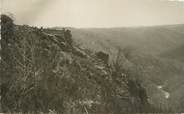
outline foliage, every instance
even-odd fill
[[[129,77],[131,75],[135,75],[132,71],[125,69],[120,63],[124,62],[119,55],[123,52],[119,52],[117,60],[110,66],[106,64],[101,60],[96,57],[91,52],[83,50],[73,45],[72,36],[69,30],[57,34],[53,34],[44,29],[39,29],[35,27],[13,25],[13,20],[3,14],[1,18],[8,21],[2,21],[2,39],[1,43],[2,47],[1,76],[2,81],[1,86],[1,101],[3,112],[24,112],[22,113],[32,112],[37,113],[42,112],[44,113],[55,112],[63,114],[71,114],[92,113],[96,114],[100,113],[109,114],[120,114],[126,112],[144,112],[149,111],[150,108],[147,99],[147,95],[145,90],[141,83]],[[2,43],[8,39],[8,41],[14,41]],[[78,56],[80,55],[88,55],[86,56]]]

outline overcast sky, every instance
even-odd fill
[[[87,27],[112,27],[135,26],[144,26],[157,25],[176,24],[180,24],[180,23],[184,24],[184,0],[1,0],[1,12],[10,12],[13,14],[17,24],[25,24],[41,26],[48,26],[52,27],[54,26]]]

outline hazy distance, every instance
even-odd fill
[[[144,26],[176,24],[184,24],[184,1],[180,0],[177,1],[171,0],[116,0],[1,0],[0,5],[1,3],[1,12],[11,12],[14,16],[15,20],[17,24],[27,24],[31,25],[51,27],[56,26],[79,27],[113,27],[136,26]]]

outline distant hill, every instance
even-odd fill
[[[72,29],[72,32],[74,39],[84,42],[83,45],[84,47],[93,48],[99,48],[99,44],[103,44],[104,46],[108,47],[113,45],[123,47],[128,47],[126,46],[134,47],[139,50],[145,53],[154,54],[158,54],[166,52],[176,48],[184,44],[184,25],[169,25],[167,26],[157,26],[149,27],[121,28],[99,28],[79,29]]]

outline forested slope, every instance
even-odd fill
[[[71,30],[64,29],[56,32],[55,30],[26,26],[15,25],[10,17],[1,14],[1,45],[0,75],[1,81],[0,85],[1,89],[1,112],[33,112],[37,113],[44,112],[42,113],[53,112],[67,114],[85,113],[102,114],[119,114],[125,112],[139,112],[160,111],[162,110],[157,110],[150,105],[147,98],[148,97],[143,85],[136,77],[134,73],[132,74],[130,70],[125,69],[122,65],[124,55],[120,50],[117,59],[113,64],[109,65],[108,62],[109,55],[103,52],[96,53],[86,49],[82,49],[73,42]]]

